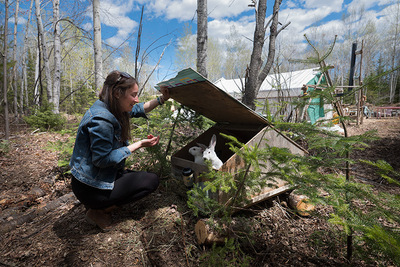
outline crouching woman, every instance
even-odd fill
[[[109,229],[111,225],[110,211],[116,207],[139,200],[156,190],[159,184],[159,178],[156,174],[148,172],[125,170],[125,159],[140,147],[151,147],[159,143],[159,137],[148,136],[148,138],[129,144],[130,137],[130,117],[146,117],[146,113],[163,104],[169,97],[168,88],[161,88],[162,95],[150,101],[139,103],[138,96],[138,85],[136,80],[130,75],[124,72],[114,71],[108,75],[100,92],[99,98],[87,111],[83,117],[78,128],[75,144],[70,164],[73,177],[71,183],[73,192],[77,198],[86,208],[86,217],[88,221],[95,224],[103,230]]]

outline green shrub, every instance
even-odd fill
[[[0,143],[0,155],[5,154],[7,154],[9,152],[10,144],[8,140],[1,140]]]
[[[225,239],[225,246],[216,246],[216,244],[213,245],[212,248],[202,255],[200,259],[201,261],[200,266],[232,266],[250,266],[251,258],[243,253],[240,247],[234,239]]]
[[[170,162],[168,158],[187,143],[196,138],[202,130],[210,127],[211,122],[207,119],[186,108],[181,107],[175,112],[172,111],[172,105],[178,105],[168,100],[163,106],[155,109],[147,115],[149,119],[139,118],[132,119],[132,139],[129,143],[145,138],[150,134],[156,136],[160,136],[160,142],[156,146],[147,148],[140,151],[140,153],[133,153],[126,161],[127,168],[138,169],[154,172],[163,177],[168,177],[170,174]],[[142,101],[146,101],[149,99],[143,98]]]
[[[69,136],[67,140],[65,141],[58,140],[54,142],[49,142],[47,148],[50,150],[59,152],[58,161],[58,166],[63,173],[70,173],[70,169],[69,164],[73,151],[75,142],[76,128],[77,127],[70,129],[66,130],[62,130],[60,133],[64,135],[65,133]]]
[[[67,120],[60,114],[54,114],[51,110],[50,106],[48,105],[35,110],[33,115],[27,116],[23,118],[25,122],[29,124],[31,128],[38,128],[43,131],[54,130],[61,130],[64,126]]]

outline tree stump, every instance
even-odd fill
[[[219,244],[223,244],[226,238],[221,236],[212,229],[211,228],[204,219],[201,219],[196,223],[195,228],[195,232],[198,244],[203,245],[211,245],[215,243]]]
[[[299,215],[304,216],[310,216],[310,212],[314,211],[315,210],[315,206],[311,203],[309,201],[308,197],[303,195],[299,195],[294,192],[292,192],[291,194],[290,192],[288,199],[289,207],[290,207],[295,210]]]

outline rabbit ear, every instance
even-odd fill
[[[196,144],[203,150],[204,150],[208,147],[206,145],[199,143]]]
[[[214,133],[210,141],[209,147],[214,149],[216,145],[216,136]]]

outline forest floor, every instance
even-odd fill
[[[84,208],[73,196],[69,184],[69,177],[62,175],[57,165],[59,154],[48,147],[50,142],[66,142],[69,136],[57,133],[35,132],[23,126],[13,125],[9,151],[5,153],[0,153],[0,266],[198,266],[205,261],[202,256],[211,255],[212,248],[197,245],[194,229],[197,219],[187,207],[185,189],[180,182],[172,179],[163,179],[157,191],[140,201],[123,207],[112,214],[115,225],[111,231],[104,232],[85,221]],[[238,215],[246,219],[251,227],[246,233],[248,241],[242,241],[240,248],[231,258],[246,255],[250,257],[249,263],[254,266],[346,266],[346,240],[319,216],[299,217],[282,203],[283,195],[251,207],[251,209]],[[372,142],[366,151],[354,153],[351,157],[373,160],[384,159],[400,172],[400,118],[377,119],[369,118],[360,126],[353,124],[348,126],[350,135],[362,133],[372,129],[376,130],[380,139]],[[368,183],[374,186],[375,190],[400,194],[400,188],[383,182],[373,169],[360,164],[352,165],[352,172],[359,181]],[[322,216],[330,214],[329,208],[317,206],[317,212]],[[356,258],[355,266],[374,266],[374,263],[368,263]],[[218,259],[214,258],[214,266],[218,266]]]

